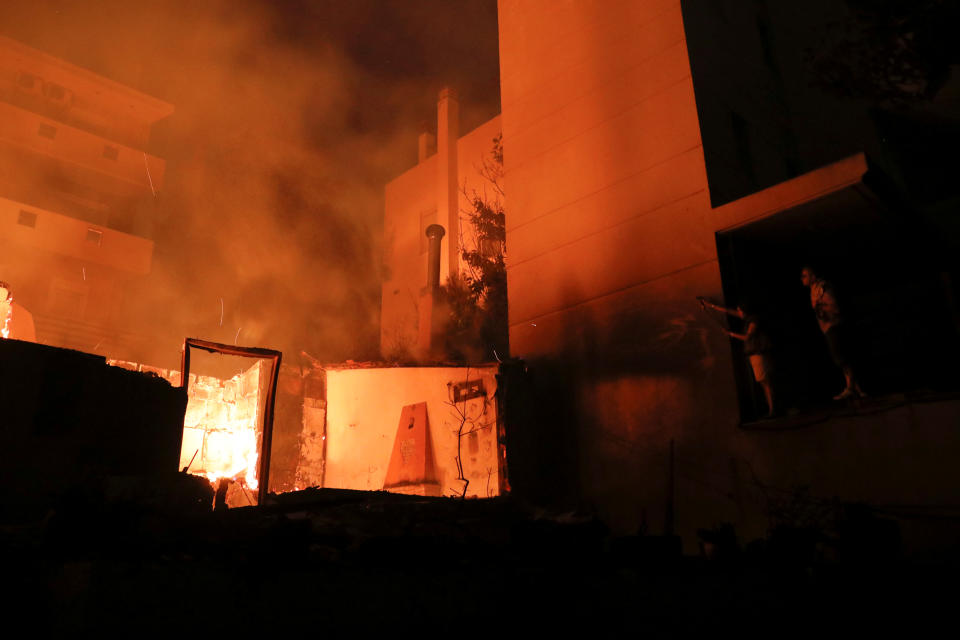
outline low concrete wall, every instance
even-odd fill
[[[478,368],[454,367],[425,367],[326,369],[326,425],[324,487],[372,490],[382,489],[389,464],[402,409],[406,405],[426,402],[430,436],[440,490],[443,495],[461,495],[464,483],[459,482],[456,462],[461,415],[467,415],[460,444],[464,475],[469,482],[466,496],[485,497],[498,495],[500,483],[498,457],[495,393],[497,366],[489,365]],[[451,385],[478,379],[482,382],[483,395],[453,405]],[[301,465],[317,458],[301,448]],[[298,472],[299,477],[312,476],[306,468]],[[314,439],[307,448],[321,446]]]
[[[110,476],[150,476],[176,473],[183,419],[187,400],[185,391],[173,387],[164,379],[107,365],[103,357],[21,341],[0,339],[0,511],[28,508],[54,501],[66,493],[82,491]]]

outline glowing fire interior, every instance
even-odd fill
[[[188,467],[190,473],[204,476],[214,484],[221,478],[232,478],[248,489],[256,489],[258,485],[257,473],[259,454],[261,405],[260,392],[262,367],[259,362],[249,369],[226,380],[208,376],[191,376],[188,392],[188,403],[185,416],[180,465],[181,469]]]
[[[243,498],[228,495],[228,504],[235,498],[238,504],[253,503],[256,499],[263,407],[261,388],[264,378],[262,362],[258,360],[253,366],[228,379],[191,374],[187,389],[188,401],[185,415],[179,469],[187,468],[190,474],[206,477],[215,487],[222,478],[233,479],[242,488]],[[166,379],[174,386],[180,386],[180,372],[156,368],[129,362],[109,360],[112,365],[156,374]]]
[[[6,290],[0,287],[0,337],[5,338],[9,338],[10,328],[10,320],[12,313],[12,298],[7,298]]]

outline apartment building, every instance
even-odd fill
[[[118,325],[125,299],[151,270],[154,247],[151,237],[156,198],[163,185],[165,161],[149,152],[152,126],[172,113],[174,106],[6,37],[0,37],[0,278],[10,284],[17,303],[28,309],[35,319],[37,341],[50,345],[104,354],[121,354],[137,340],[135,333]]]

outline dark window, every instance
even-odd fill
[[[119,151],[117,147],[106,145],[103,150],[103,157],[112,160],[118,160]]]
[[[50,125],[45,123],[41,123],[38,130],[38,135],[50,139],[54,139],[57,133],[57,129]]]
[[[33,89],[37,81],[37,78],[31,74],[21,73],[18,78],[18,84],[21,88],[28,89]]]
[[[88,228],[86,235],[86,241],[93,244],[100,246],[102,241],[102,231],[98,230],[99,229]]]
[[[64,99],[66,95],[66,91],[62,86],[55,84],[48,84],[45,88],[45,93],[48,98],[52,100],[58,101]]]
[[[37,219],[37,215],[36,213],[24,210],[20,210],[18,217],[18,224],[29,227],[35,228]]]

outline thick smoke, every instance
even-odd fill
[[[143,205],[152,209],[156,247],[152,275],[129,295],[119,323],[151,337],[153,348],[135,357],[162,366],[175,366],[184,335],[236,344],[280,348],[289,362],[302,349],[325,361],[376,358],[379,314],[380,243],[383,184],[416,162],[416,136],[423,122],[435,123],[435,92],[446,83],[459,88],[463,103],[462,130],[470,130],[499,111],[495,2],[287,2],[220,0],[202,2],[105,0],[91,1],[4,2],[0,14],[4,34],[174,104],[177,112],[155,128],[149,151],[167,159],[166,181],[154,200]]]

